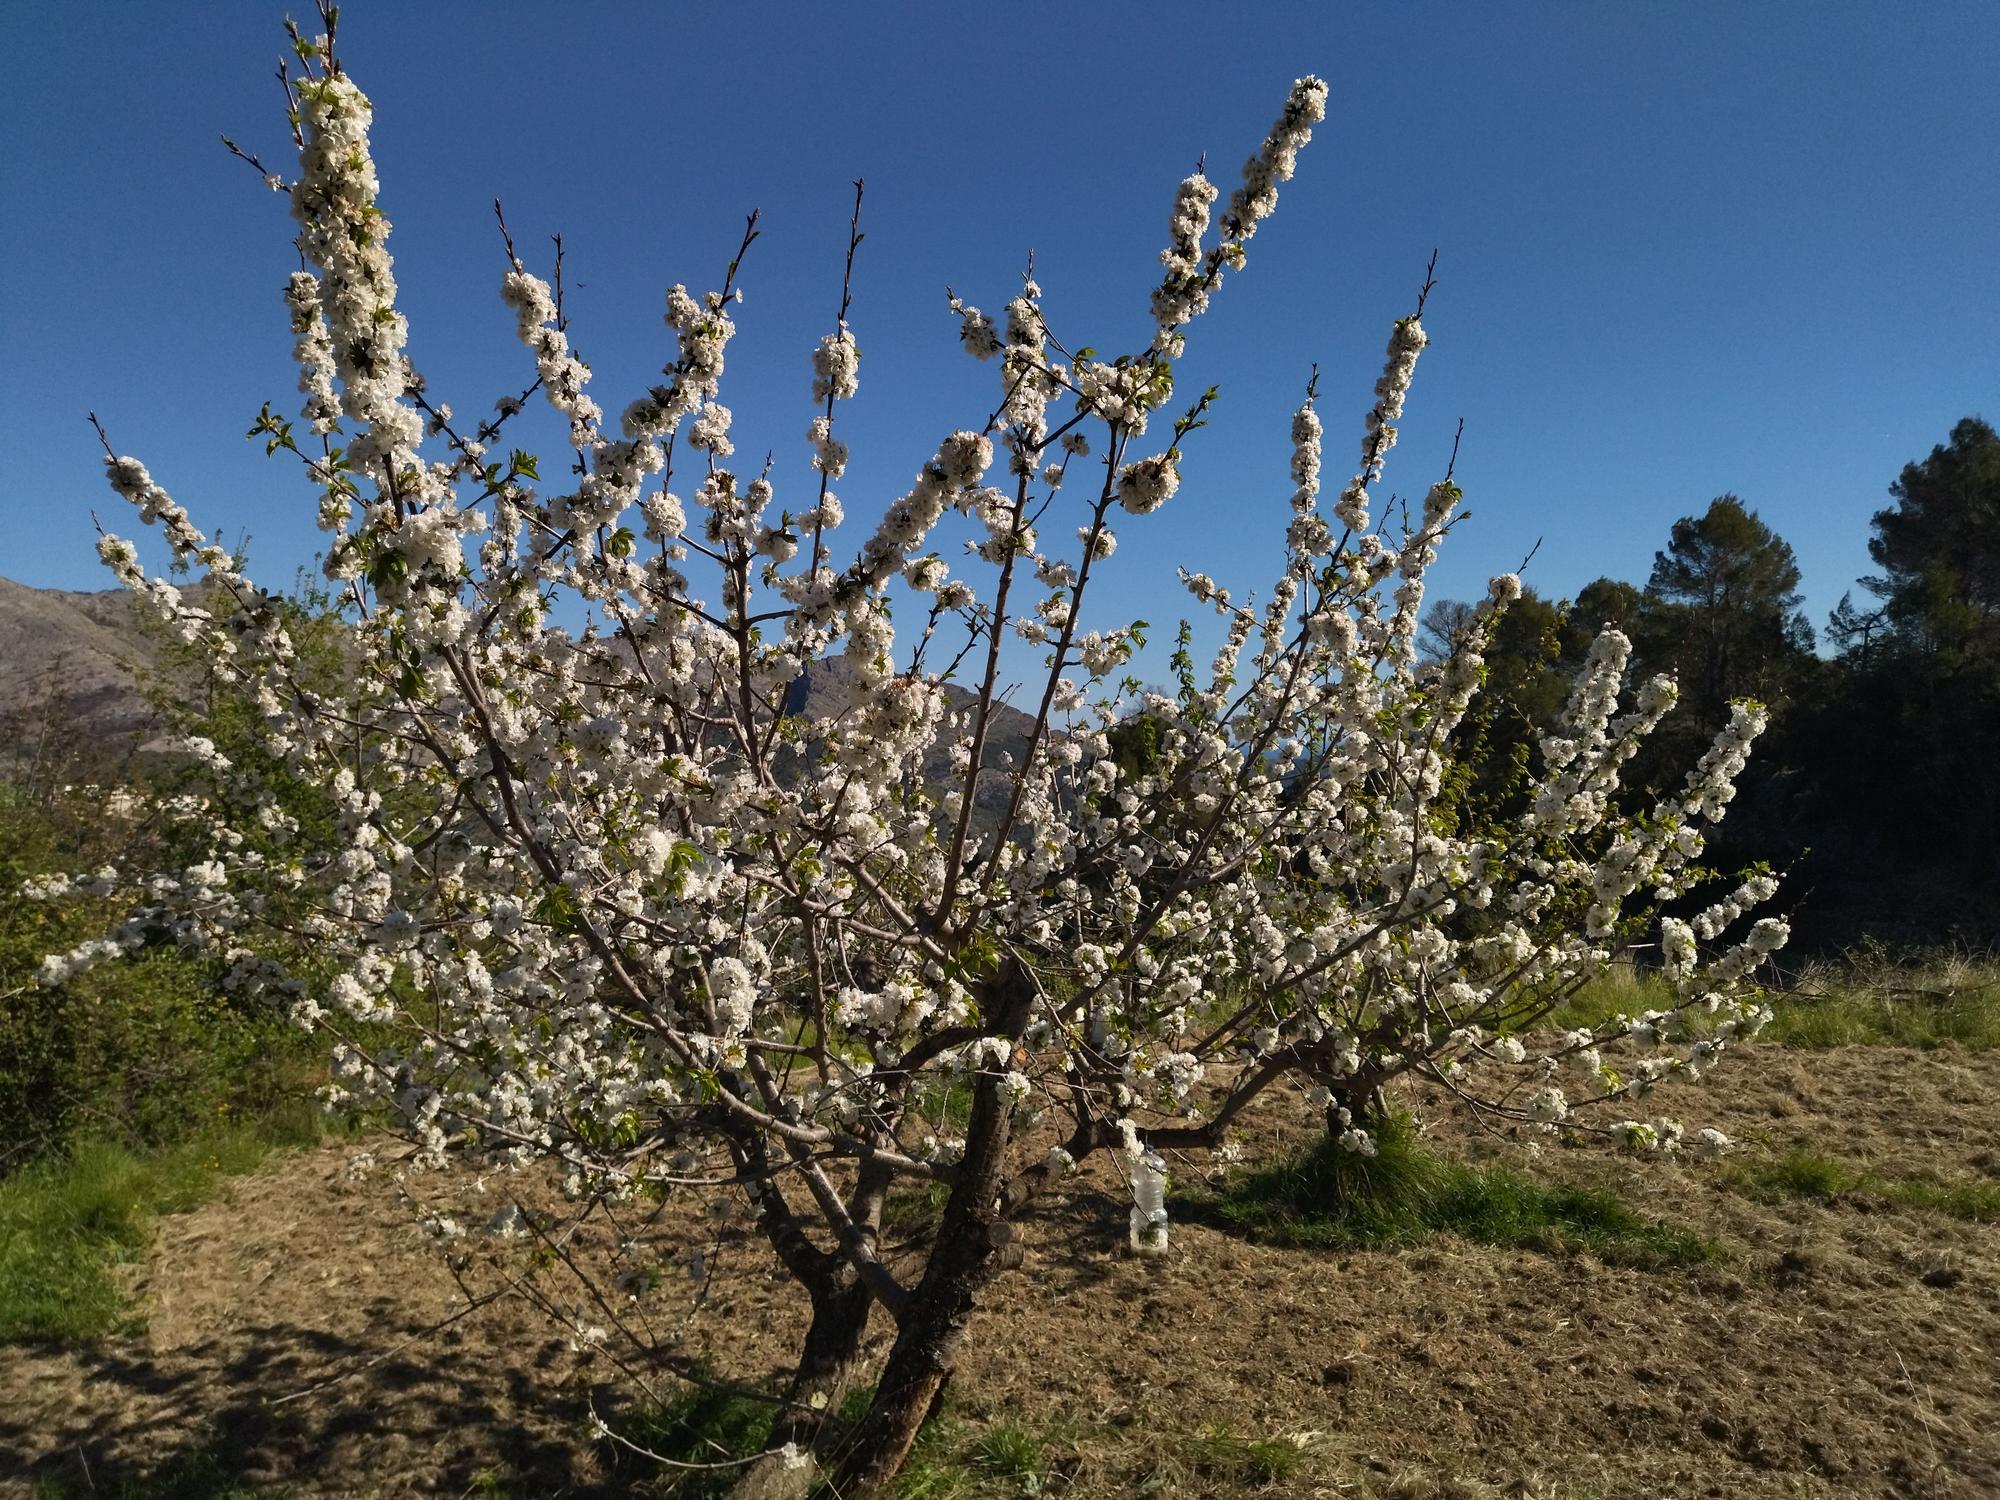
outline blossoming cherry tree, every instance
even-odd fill
[[[1600,635],[1518,809],[1499,819],[1463,815],[1453,737],[1481,683],[1481,647],[1520,583],[1498,576],[1443,660],[1416,650],[1426,574],[1463,501],[1448,473],[1392,521],[1377,494],[1428,333],[1417,313],[1394,322],[1351,474],[1325,500],[1317,384],[1290,418],[1291,492],[1274,578],[1256,603],[1195,572],[1173,581],[1217,624],[1214,658],[1174,695],[1120,689],[1139,638],[1085,613],[1124,528],[1181,505],[1181,459],[1214,394],[1174,404],[1188,331],[1245,259],[1327,106],[1327,84],[1300,78],[1228,198],[1199,170],[1176,190],[1146,346],[1109,360],[1053,334],[1032,278],[994,316],[951,298],[963,348],[996,372],[992,408],[930,442],[911,480],[857,537],[846,521],[841,410],[861,378],[848,297],[809,347],[808,483],[784,494],[772,470],[740,467],[723,387],[742,257],[713,291],[667,290],[662,375],[609,421],[572,342],[561,291],[506,248],[498,285],[532,366],[488,417],[469,423],[432,395],[410,358],[371,143],[373,108],[338,60],[332,11],[289,75],[298,172],[284,179],[304,267],[282,281],[304,397],[296,421],[266,410],[255,431],[300,462],[315,492],[348,665],[331,684],[302,672],[282,601],[257,586],[134,459],[106,450],[110,484],[207,585],[196,594],[144,573],[132,543],[106,535],[103,560],[257,707],[261,762],[190,744],[214,795],[179,811],[207,853],[177,869],[91,876],[131,897],[132,917],[111,936],[47,961],[46,982],[161,941],[226,960],[232,988],[268,996],[332,1039],[336,1102],[390,1111],[427,1162],[555,1163],[578,1203],[744,1201],[812,1316],[756,1485],[804,1487],[822,1420],[855,1370],[871,1317],[896,1329],[866,1417],[829,1464],[831,1494],[872,1494],[898,1471],[993,1276],[1034,1264],[1018,1228],[1031,1202],[1099,1152],[1131,1183],[1135,1249],[1166,1247],[1165,1153],[1220,1149],[1241,1112],[1280,1085],[1310,1097],[1345,1151],[1372,1151],[1384,1088],[1414,1078],[1497,1120],[1677,1150],[1681,1128],[1633,1107],[1662,1078],[1697,1075],[1766,1017],[1747,981],[1785,928],[1742,919],[1772,888],[1754,878],[1686,922],[1647,914],[1686,895],[1763,716],[1742,704],[1681,788],[1621,812],[1621,770],[1675,700],[1670,681],[1627,684],[1628,641]],[[1676,996],[1670,1009],[1551,1035],[1536,1020],[1649,932]],[[936,1184],[945,1206],[920,1244],[887,1253],[882,1214],[893,1188]],[[535,398],[566,421],[570,454],[552,466],[500,439]],[[1139,714],[1154,733],[1145,765],[1120,762],[1113,732]],[[302,834],[284,788],[320,798],[328,835]],[[1027,712],[1001,756],[1002,696],[1017,689]],[[1024,683],[1006,675],[1014,641],[1040,661]],[[936,544],[955,525],[973,538],[953,561]]]

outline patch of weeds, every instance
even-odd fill
[[[949,1405],[923,1425],[891,1490],[898,1500],[1019,1500],[1051,1494],[1111,1493],[1087,1483],[1086,1432],[1072,1427],[1034,1428],[1013,1420],[975,1418]],[[716,1500],[728,1494],[745,1471],[731,1461],[753,1457],[763,1449],[776,1404],[751,1393],[708,1386],[613,1425],[617,1434],[635,1445],[679,1463],[728,1465],[707,1471],[660,1468],[635,1455],[625,1455],[640,1474],[628,1492],[674,1500]],[[1288,1440],[1246,1437],[1217,1424],[1192,1435],[1161,1434],[1145,1441],[1144,1468],[1124,1471],[1147,1475],[1135,1493],[1167,1496],[1232,1494],[1283,1484],[1293,1476],[1304,1458],[1301,1446]],[[816,1444],[819,1461],[836,1465],[873,1399],[873,1386],[850,1388]],[[1129,1436],[1116,1447],[1131,1458]]]
[[[1722,1249],[1711,1239],[1640,1217],[1608,1191],[1545,1184],[1503,1168],[1472,1166],[1444,1159],[1425,1148],[1408,1119],[1395,1119],[1376,1132],[1377,1152],[1372,1157],[1341,1149],[1327,1137],[1289,1161],[1241,1175],[1219,1192],[1176,1194],[1181,1215],[1267,1243],[1315,1249],[1405,1248],[1446,1232],[1477,1243],[1563,1254],[1586,1250],[1609,1263],[1659,1270],[1718,1260]]]
[[[1045,1441],[1042,1436],[1016,1422],[1007,1421],[989,1428],[979,1439],[975,1448],[975,1459],[980,1467],[1002,1477],[1033,1479],[1043,1471]]]
[[[2000,1221],[2000,1182],[1980,1181],[1942,1183],[1926,1178],[1891,1178],[1802,1148],[1769,1160],[1731,1166],[1725,1180],[1744,1194],[1765,1201],[1796,1197],[1831,1205],[1845,1198],[1861,1198],[1941,1213],[1951,1217],[1982,1223]]]
[[[778,1404],[762,1396],[717,1384],[692,1386],[686,1393],[660,1405],[641,1409],[615,1424],[617,1433],[632,1445],[679,1464],[721,1464],[729,1467],[690,1470],[662,1467],[634,1491],[682,1500],[712,1500],[727,1495],[744,1471],[735,1461],[752,1458],[763,1450]]]
[[[1942,1184],[1920,1179],[1909,1179],[1896,1184],[1891,1194],[1897,1201],[1915,1207],[1932,1210],[1956,1218],[1982,1224],[2000,1222],[2000,1182],[1976,1181]]]
[[[979,1478],[970,1465],[968,1428],[959,1420],[947,1415],[933,1416],[921,1429],[895,1487],[899,1500],[958,1500],[976,1494]]]
[[[1213,1493],[1226,1489],[1253,1489],[1283,1483],[1293,1475],[1303,1459],[1303,1449],[1289,1440],[1241,1437],[1225,1425],[1218,1424],[1172,1441],[1169,1458],[1145,1483],[1152,1485],[1151,1493]],[[1189,1487],[1171,1468],[1180,1467],[1195,1484]]]
[[[1862,953],[1842,963],[1814,966],[1798,976],[1794,988],[1765,995],[1774,1014],[1761,1039],[1791,1048],[1822,1049],[1862,1045],[1885,1045],[1929,1049],[1952,1043],[1971,1051],[2000,1047],[2000,967],[1991,959],[1951,955],[1923,957],[1899,964]],[[1618,1016],[1669,1009],[1675,1001],[1670,987],[1657,975],[1617,966],[1594,978],[1535,1024],[1537,1029],[1596,1027]],[[1693,1016],[1695,1032],[1703,1018]]]
[[[831,1430],[842,1432],[848,1431],[859,1425],[872,1404],[876,1389],[875,1383],[849,1386],[829,1423]]]
[[[1773,997],[1774,1019],[1763,1035],[1787,1047],[1824,1048],[1860,1045],[1887,1045],[1931,1049],[1951,1042],[1970,1050],[1987,1050],[2000,1044],[2000,997],[1990,985],[1980,990],[1932,993],[1873,990],[1832,990],[1817,994],[1797,994]]]
[[[615,1461],[644,1473],[631,1483],[630,1493],[672,1500],[718,1500],[730,1493],[748,1467],[739,1461],[754,1458],[764,1450],[779,1404],[776,1398],[718,1381],[699,1385],[663,1405],[642,1408],[611,1423],[617,1435],[634,1446],[680,1464],[721,1465],[704,1471],[655,1466],[642,1456],[618,1448]],[[978,1476],[966,1426],[949,1416],[938,1416],[922,1427],[899,1483],[898,1496],[935,1500],[974,1493]],[[850,1386],[826,1422],[815,1449],[821,1464],[836,1463],[847,1438],[865,1418],[876,1392],[873,1383]],[[695,1370],[692,1377],[702,1382],[716,1378],[705,1370]],[[995,1455],[1015,1451],[1004,1440]]]
[[[1501,1169],[1456,1167],[1434,1210],[1436,1227],[1479,1243],[1536,1249],[1555,1254],[1587,1251],[1606,1263],[1661,1271],[1719,1260],[1723,1250],[1715,1240],[1639,1216],[1609,1190],[1550,1185]]]
[[[1672,990],[1655,975],[1642,973],[1628,965],[1619,964],[1593,976],[1544,1017],[1534,1022],[1534,1029],[1561,1030],[1593,1028],[1620,1015],[1636,1016],[1649,1009],[1665,1009],[1673,1003]]]
[[[1829,1202],[1860,1187],[1865,1175],[1832,1158],[1798,1148],[1770,1161],[1731,1165],[1725,1179],[1751,1196],[1767,1199],[1795,1197]]]
[[[897,1500],[963,1500],[999,1494],[1021,1494],[1029,1483],[1016,1476],[1003,1484],[980,1461],[981,1436],[971,1423],[949,1414],[939,1414],[925,1422],[910,1449],[910,1458],[896,1478]]]
[[[144,1250],[153,1216],[188,1211],[209,1198],[223,1178],[252,1171],[275,1149],[318,1139],[318,1121],[303,1110],[287,1110],[272,1116],[220,1126],[176,1147],[142,1152],[106,1141],[80,1141],[64,1154],[39,1160],[0,1181],[0,1342],[78,1343],[138,1326],[114,1278],[114,1268]]]
[[[885,1233],[901,1238],[924,1238],[935,1230],[941,1220],[950,1190],[947,1183],[932,1181],[920,1188],[893,1192],[886,1196],[882,1204],[881,1225]]]
[[[920,1432],[894,1493],[902,1500],[1007,1500],[1053,1493],[1089,1493],[1075,1485],[1079,1460],[1072,1441],[1055,1430],[1038,1430],[1008,1419],[982,1426],[948,1413],[933,1417]]]
[[[74,1343],[125,1327],[130,1311],[110,1272],[113,1265],[135,1253],[146,1242],[140,1201],[143,1170],[131,1152],[104,1143],[82,1143],[67,1156],[33,1164],[0,1183],[0,1339],[10,1342],[43,1341]]]

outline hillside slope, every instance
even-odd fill
[[[6,754],[22,754],[47,731],[99,745],[142,739],[158,722],[139,685],[158,656],[158,642],[142,631],[133,599],[121,588],[91,593],[39,589],[0,577],[0,723],[8,726]]]
[[[160,722],[140,684],[160,661],[160,638],[146,631],[133,598],[121,589],[89,593],[40,589],[0,577],[0,765],[35,759],[54,742],[122,754],[145,742]],[[1004,703],[995,708],[974,800],[976,825],[989,830],[1004,814],[1010,788],[1003,767],[1018,762],[1034,724],[1030,716]],[[846,710],[849,666],[837,655],[811,663],[789,691],[786,711],[814,720],[830,720]],[[926,759],[925,779],[935,787],[950,780],[950,750],[942,738]],[[972,691],[954,684],[944,690],[954,709],[963,710],[976,699]]]

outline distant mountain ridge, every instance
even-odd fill
[[[984,745],[981,770],[973,791],[974,824],[987,830],[1004,817],[1013,786],[1005,768],[1020,764],[1035,724],[1034,717],[1003,702],[993,708]],[[811,720],[828,721],[846,710],[852,669],[845,657],[836,655],[810,662],[788,689],[784,712]],[[951,738],[941,734],[925,758],[924,783],[941,789],[954,781],[951,765]],[[962,719],[965,711],[977,702],[977,692],[954,683],[946,683],[942,690],[955,719]]]
[[[158,727],[158,719],[139,682],[159,659],[160,641],[142,629],[136,600],[123,589],[89,592],[40,589],[0,577],[0,723],[13,743],[0,748],[9,759],[22,751],[20,740],[45,728],[101,744],[141,741]]]
[[[37,742],[48,733],[69,736],[102,750],[129,751],[153,736],[161,724],[140,683],[162,660],[162,638],[146,629],[137,600],[123,589],[89,592],[41,589],[0,577],[0,765],[35,755]],[[999,703],[989,725],[981,773],[974,791],[975,819],[983,828],[1003,817],[1011,788],[1004,767],[1019,763],[1035,721],[1029,714]],[[844,656],[833,656],[810,663],[788,690],[785,711],[814,721],[834,718],[846,709],[850,668]],[[925,782],[943,787],[951,780],[949,741],[942,737],[926,758]],[[943,690],[955,712],[976,702],[976,692],[948,683]]]

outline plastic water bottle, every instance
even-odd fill
[[[1134,1198],[1130,1219],[1130,1247],[1133,1253],[1144,1256],[1163,1256],[1168,1248],[1168,1216],[1165,1203],[1167,1181],[1166,1162],[1157,1153],[1147,1150],[1130,1159],[1130,1183]]]

